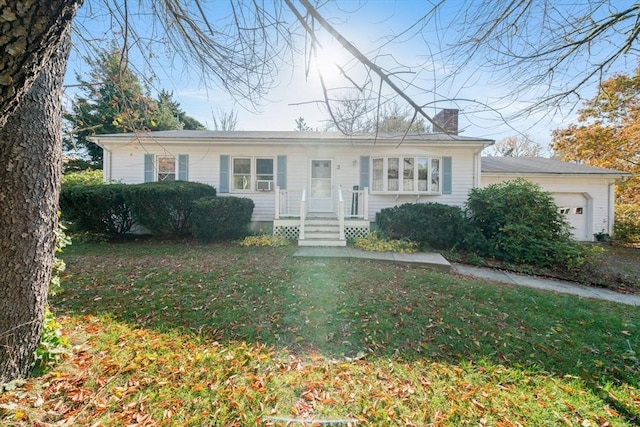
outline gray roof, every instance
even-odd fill
[[[185,130],[170,130],[166,131],[144,132],[138,134],[127,133],[95,135],[90,139],[129,139],[139,137],[162,139],[188,140],[192,139],[225,140],[276,140],[280,141],[295,140],[299,141],[303,140],[346,141],[373,141],[377,139],[375,134],[356,134],[348,136],[338,132],[309,132],[287,131],[237,131]],[[481,138],[470,137],[441,133],[413,133],[405,135],[404,133],[378,133],[377,140],[381,141],[434,142],[448,142],[452,141],[467,142],[483,142],[487,144],[492,143],[493,140]]]
[[[585,174],[629,176],[632,174],[611,169],[596,167],[552,159],[536,157],[482,157],[481,169],[482,173],[519,174],[517,175],[536,174],[551,174],[564,175],[569,174],[578,175]]]

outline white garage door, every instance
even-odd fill
[[[581,241],[588,241],[592,240],[592,236],[588,235],[588,205],[586,197],[582,194],[578,193],[554,193],[553,195],[559,208],[561,213],[564,215],[568,222],[573,228],[573,234],[575,239]]]

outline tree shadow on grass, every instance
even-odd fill
[[[318,353],[329,358],[383,357],[406,361],[421,360],[457,364],[467,361],[478,361],[564,377],[569,376],[580,378],[610,405],[629,419],[638,421],[638,409],[625,407],[602,390],[602,385],[627,383],[636,387],[640,379],[640,365],[638,361],[640,313],[635,308],[532,290],[463,279],[422,269],[360,260],[328,259],[293,259],[289,248],[274,250],[234,250],[226,246],[224,254],[203,255],[203,250],[184,251],[177,255],[97,257],[77,256],[69,257],[63,292],[53,299],[53,306],[68,313],[87,314],[109,313],[115,319],[162,331],[177,329],[218,341],[239,341],[256,342],[301,354]]]

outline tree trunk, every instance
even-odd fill
[[[78,6],[82,4],[82,0],[36,0],[6,1],[0,0],[0,128],[2,128],[8,118],[19,106],[22,98],[27,92],[39,74],[44,65],[48,64],[60,44],[62,35],[75,14]]]
[[[41,333],[43,315],[46,304],[55,244],[54,231],[57,225],[57,215],[61,168],[61,109],[62,85],[70,43],[70,19],[64,30],[57,50],[0,132],[0,384],[29,374]]]

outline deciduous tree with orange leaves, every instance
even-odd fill
[[[578,123],[563,129],[555,130],[553,134],[552,147],[564,160],[581,162],[588,165],[615,169],[630,172],[633,176],[620,183],[617,190],[618,202],[625,204],[640,204],[640,65],[632,75],[618,74],[600,84],[598,93],[593,99],[586,101],[584,106],[579,112]]]

